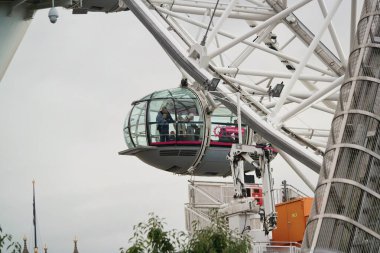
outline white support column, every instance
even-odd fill
[[[311,107],[326,113],[333,114],[335,113],[335,109],[328,108],[318,105],[311,105]],[[295,97],[293,96],[289,96],[285,102],[284,104],[293,103],[291,102],[297,103],[299,104],[303,102],[303,100]],[[272,102],[266,103],[265,106],[267,109],[271,109],[271,108],[275,107],[276,103],[276,101],[274,101]]]
[[[332,22],[330,22],[329,26],[328,26],[330,34],[334,44],[335,48],[342,63],[346,68],[347,65],[347,60],[345,56],[344,55],[342,47],[337,35],[334,27],[332,24]],[[326,18],[327,14],[327,10],[325,5],[324,0],[318,0],[318,2],[319,4],[324,17]]]
[[[263,71],[251,69],[239,69],[235,67],[229,67],[215,67],[215,69],[218,73],[223,74],[233,74],[237,73],[240,75],[246,75],[261,76],[274,78],[278,78],[291,79],[293,74],[284,72],[267,71]],[[319,76],[313,75],[315,76],[307,75],[300,75],[298,79],[299,80],[315,81],[328,82],[332,82],[336,80],[336,77],[324,76]]]
[[[302,173],[302,172],[296,165],[288,155],[283,151],[279,150],[279,153],[283,158],[289,165],[293,170],[303,181],[308,187],[310,190],[314,192],[315,188],[315,187],[307,177],[307,176]]]
[[[212,75],[203,68],[199,68],[196,62],[191,58],[187,57],[188,52],[184,50],[174,38],[172,34],[161,24],[153,14],[141,1],[133,0],[125,0],[131,10],[136,16],[148,29],[161,45],[173,59],[179,63],[183,69],[187,71],[197,82],[202,83],[212,79]],[[286,149],[288,153],[292,155],[302,163],[314,170],[319,171],[321,160],[318,155],[307,150],[298,143],[279,131],[262,119],[261,115],[260,115],[248,105],[242,104],[241,109],[242,114],[247,119],[247,123],[251,128],[255,129],[266,139],[274,145],[282,149]],[[231,93],[230,86],[225,84],[222,82],[217,86],[218,96],[227,100],[235,101],[235,95],[229,94]],[[229,102],[222,101],[226,104]]]
[[[289,45],[296,37],[296,35],[293,35],[290,39],[283,44],[279,49],[279,51],[281,51]]]
[[[242,43],[247,45],[258,49],[264,52],[274,55],[283,59],[285,59],[293,63],[300,63],[300,60],[291,56],[268,48],[260,44],[247,41],[242,41]],[[183,21],[196,26],[206,29],[207,25],[196,20],[185,17],[174,12],[158,6],[156,6],[156,9],[160,12],[164,14],[169,15]],[[332,72],[327,70],[311,64],[306,64],[306,67],[326,75],[331,76],[337,76]],[[237,39],[235,38],[237,37],[225,31],[221,30],[217,33],[228,38],[233,40]]]
[[[318,105],[311,105],[311,107],[316,109],[327,113],[333,114],[336,112],[334,111],[336,110],[332,109]],[[303,100],[298,98],[294,96],[289,96],[287,99],[292,102],[294,102],[299,103],[299,104],[303,102]]]
[[[210,10],[209,9],[205,11],[204,14],[205,15],[202,15],[201,23],[204,23],[206,18],[210,13]],[[201,36],[202,27],[199,26],[198,29],[198,31],[195,37],[195,40],[200,42],[199,40],[200,34]]]
[[[11,61],[29,26],[31,20],[24,20],[26,8],[22,4],[23,1],[15,2],[17,6],[13,8],[11,13],[9,13],[11,7],[7,4],[0,4],[0,36],[1,40],[0,47],[0,82],[4,75]]]
[[[352,51],[354,44],[355,36],[356,32],[356,28],[357,24],[356,18],[357,0],[351,0],[351,15],[350,32],[350,52]]]
[[[244,49],[244,50],[230,65],[230,67],[237,67],[241,65],[249,56],[255,49],[254,47],[248,46]],[[277,24],[274,24],[269,26],[258,35],[259,37],[254,41],[258,44],[260,44],[271,31],[275,28]]]
[[[266,4],[261,2],[262,1],[254,0],[248,0],[246,1],[256,5],[260,7],[267,7],[267,5]]]
[[[238,132],[239,144],[242,144],[242,137],[241,120],[241,115],[240,98],[240,93],[236,93],[237,101],[237,110],[238,128]]]
[[[342,76],[337,79],[330,85],[327,87],[316,92],[316,93],[305,100],[296,107],[289,111],[285,114],[279,117],[278,118],[276,122],[281,123],[295,116],[308,108],[324,99],[324,98],[329,96],[337,91],[342,83],[344,78],[344,76]]]
[[[323,34],[326,29],[339,6],[342,0],[337,0],[334,5],[331,11],[327,16],[322,26],[322,27],[318,33],[314,38],[308,49],[304,58],[301,62],[299,66],[297,66],[296,70],[288,84],[286,85],[285,86],[283,90],[276,106],[272,112],[269,119],[272,123],[276,124],[278,123],[278,119],[276,119],[278,113],[282,107],[287,97],[290,93],[297,80],[298,80],[300,75],[309,59],[313,53],[319,42]]]
[[[274,16],[268,19],[244,35],[235,39],[229,43],[222,47],[209,54],[210,59],[211,59],[224,52],[239,43],[250,37],[263,29],[269,25],[276,23],[287,16],[292,12],[297,9],[312,1],[313,0],[305,0],[301,2],[280,12]]]
[[[241,107],[240,92],[236,93],[236,97],[237,101],[236,102],[237,108],[238,126],[238,132],[239,144],[242,144],[243,142],[241,128]],[[238,175],[237,175],[241,184],[243,188],[245,187],[244,170],[244,161],[242,160],[241,159],[238,163]],[[243,191],[243,189],[240,190]],[[245,197],[244,195],[243,197]]]
[[[267,221],[271,217],[276,217],[275,205],[273,195],[273,183],[269,161],[267,161],[267,157],[264,156],[260,157],[260,165],[262,172],[262,182],[263,190],[264,204],[265,216],[265,220],[264,222],[268,225],[274,225]],[[274,227],[267,228],[271,230],[275,228],[276,227]]]
[[[225,66],[224,59],[223,60],[223,55],[221,55],[219,56],[220,60],[221,66]],[[220,47],[220,43],[217,35],[215,38],[216,45],[218,49]]]
[[[219,30],[223,24],[230,14],[234,7],[237,1],[238,0],[232,0],[229,4],[225,11],[224,11],[222,15],[218,20],[217,24],[212,28],[212,31],[209,37],[206,42],[206,45],[204,46],[208,47],[213,40],[217,34]]]

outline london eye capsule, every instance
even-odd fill
[[[118,154],[125,155],[131,155],[154,167],[177,174],[191,174],[199,176],[228,176],[231,172],[230,165],[226,158],[233,143],[238,143],[238,135],[237,116],[227,108],[221,105],[211,113],[207,113],[208,103],[203,94],[190,87],[182,87],[154,92],[132,103],[133,107],[125,120],[124,131],[125,139],[128,149]],[[243,144],[252,144],[253,131],[243,123],[241,128],[243,139]],[[245,163],[245,170],[250,171],[255,169],[252,165]]]

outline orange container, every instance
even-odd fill
[[[313,198],[301,198],[282,203],[276,205],[276,210],[278,218],[277,221],[277,229],[272,231],[272,240],[275,241],[298,242],[302,242],[307,220],[309,216],[313,200]]]

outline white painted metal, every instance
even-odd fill
[[[194,80],[202,85],[210,81],[214,77],[205,71],[212,70],[208,68],[204,69],[198,67],[196,61],[187,56],[185,52],[186,48],[178,47],[178,44],[165,26],[164,26],[153,16],[154,12],[150,12],[141,2],[137,1],[127,0],[127,4],[134,13],[153,34],[159,42],[172,57],[183,68],[194,78]],[[242,114],[244,118],[250,126],[259,132],[269,141],[275,143],[276,146],[285,150],[297,159],[304,163],[315,171],[319,170],[321,159],[318,155],[307,150],[298,143],[276,129],[265,121],[254,109],[251,105],[242,104]],[[223,98],[223,101],[230,101],[236,104],[236,100],[235,95],[230,94],[231,88],[238,88],[231,84],[224,84],[221,82],[217,88],[218,91]],[[172,31],[177,33],[179,31],[172,27]],[[226,102],[227,106],[231,105],[230,102]],[[246,95],[243,99],[249,99]]]
[[[342,47],[334,27],[332,24],[332,22],[331,21],[328,27],[330,32],[330,34],[332,39],[336,50],[339,56],[341,62],[346,66],[347,62],[346,64],[347,59],[344,55]],[[325,5],[324,0],[318,0],[320,7],[325,18],[326,18],[327,14],[327,10]]]
[[[351,11],[350,34],[350,50],[351,52],[354,46],[354,40],[356,32],[357,21],[356,18],[357,0],[351,0]]]
[[[221,74],[234,74],[238,72],[241,76],[242,75],[265,76],[275,78],[289,79],[293,76],[289,73],[272,71],[262,71],[249,69],[245,69],[232,67],[218,67],[214,69],[216,70]],[[298,79],[297,80],[319,81],[324,82],[332,82],[337,79],[335,77],[327,76],[318,76],[304,75],[300,75]]]
[[[312,183],[308,178],[302,171],[302,170],[298,168],[296,164],[293,162],[291,157],[290,157],[284,152],[280,150],[279,153],[282,157],[289,165],[293,170],[302,180],[309,188],[310,190],[314,191],[315,189],[315,184]]]
[[[320,90],[305,100],[292,110],[289,111],[278,119],[279,122],[284,122],[290,118],[295,116],[302,111],[307,109],[309,107],[323,99],[325,96],[329,96],[331,92],[332,93],[335,93],[339,88],[343,82],[344,76],[341,76],[332,83],[332,84],[325,88]]]
[[[273,14],[268,13],[265,14],[249,13],[242,11],[238,10],[240,11],[232,12],[230,15],[231,18],[234,18],[246,20],[258,20],[262,21],[267,19],[267,18]],[[207,8],[197,8],[178,6],[174,5],[171,9],[173,12],[191,14],[202,15],[206,9]],[[222,15],[223,11],[222,10],[218,10],[214,13],[216,17],[220,17]]]
[[[228,17],[231,13],[237,1],[238,0],[232,0],[229,4],[225,11],[223,13],[219,20],[218,18],[217,24],[213,27],[213,28],[210,35],[207,40],[205,46],[208,47],[212,41],[213,41],[219,30],[222,26],[224,22]]]
[[[30,20],[24,20],[25,16],[25,8],[22,7],[22,2],[17,2],[11,12],[10,6],[6,4],[0,4],[0,39],[1,37],[0,46],[0,82],[3,77],[17,49],[23,38],[30,23]]]
[[[250,46],[247,46],[245,50],[229,65],[229,68],[237,68],[248,58],[249,54],[250,56],[255,49],[255,48]],[[266,29],[262,30],[264,31],[259,32],[257,36],[258,36],[256,40],[255,38],[255,42],[259,44],[264,41],[270,32],[275,28],[276,24],[268,26]],[[240,68],[239,71],[240,73]]]
[[[283,105],[287,97],[298,79],[300,75],[310,58],[315,49],[318,45],[320,38],[321,38],[334,15],[340,4],[342,0],[337,0],[329,14],[327,16],[322,27],[311,43],[305,56],[302,61],[297,68],[291,79],[287,85],[284,89],[282,94],[281,94],[280,98],[272,112],[270,116],[271,120],[275,124],[281,123],[276,118],[278,113]]]
[[[237,38],[226,45],[209,54],[209,57],[212,58],[229,49],[240,42],[250,37],[256,33],[260,31],[269,25],[273,24],[284,18],[290,14],[293,11],[301,7],[311,1],[312,0],[305,0],[293,6],[288,8],[265,21],[259,25],[257,26],[249,32],[240,37]]]
[[[240,102],[241,104],[240,97],[240,93],[236,93],[237,99],[237,108],[238,124],[238,132],[239,144],[242,144],[243,137],[242,136],[242,126],[241,115]]]
[[[264,156],[260,157],[260,164],[262,172],[262,177],[263,191],[264,203],[265,217],[264,224],[268,227],[264,228],[268,231],[270,231],[276,228],[277,222],[277,214],[275,209],[275,205],[273,195],[273,179],[270,166],[269,163],[268,158]]]
[[[274,50],[269,49],[265,46],[256,43],[245,40],[240,42],[242,43],[258,49],[262,51],[279,57],[289,61],[293,63],[300,63],[299,59]],[[184,16],[159,6],[155,6],[155,9],[162,13],[186,22],[190,24],[196,25],[198,27],[207,28],[207,24],[199,22],[195,19],[192,19],[187,16]],[[307,69],[308,68],[329,76],[335,76],[337,75],[327,69],[322,68],[310,63],[306,64]],[[237,37],[230,33],[220,29],[219,34],[233,40],[235,40]]]

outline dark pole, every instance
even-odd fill
[[[37,249],[37,241],[36,224],[36,215],[35,198],[35,182],[34,180],[32,181],[33,185],[33,217],[34,233],[34,237],[35,247],[33,248]]]
[[[286,180],[284,180],[282,181],[283,187],[283,202],[289,201],[288,200],[288,195],[287,188],[287,184]]]

